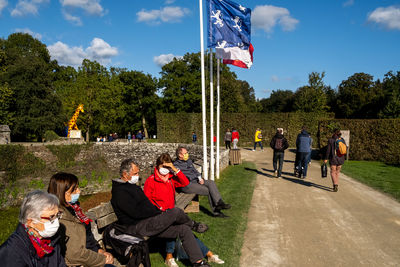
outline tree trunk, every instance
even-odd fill
[[[144,115],[142,115],[142,123],[144,131],[145,138],[148,139],[148,137],[149,139],[147,130],[146,125],[146,121]]]
[[[86,136],[86,140],[84,141],[89,142],[90,140],[89,137],[90,139],[89,135],[90,137],[89,133],[90,129],[90,125],[88,125],[87,128]]]

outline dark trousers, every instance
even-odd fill
[[[171,238],[175,239],[179,237],[185,250],[189,256],[189,260],[193,263],[203,258],[203,254],[199,246],[191,229],[193,222],[180,208],[173,208],[158,215],[140,221],[136,224],[128,227],[128,233],[141,236],[156,236],[162,238]]]
[[[256,150],[256,147],[258,143],[259,145],[263,151],[263,148],[262,141],[258,141],[254,143],[254,150]]]
[[[298,170],[302,173],[303,177],[306,177],[307,175],[308,161],[308,157],[310,153],[311,152],[298,152]]]
[[[230,151],[231,147],[231,141],[225,141],[226,149],[230,148],[229,149]]]
[[[282,172],[283,163],[284,159],[284,152],[282,152],[274,151],[273,158],[273,165],[274,171],[278,170],[278,176],[281,176]],[[279,160],[279,166],[277,169],[277,164]]]

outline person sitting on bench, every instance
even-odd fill
[[[189,180],[190,184],[182,188],[182,192],[189,194],[195,193],[195,194],[208,196],[209,203],[212,210],[213,216],[222,218],[229,217],[221,212],[222,209],[230,209],[232,205],[227,204],[223,201],[220,193],[214,181],[202,179],[201,175],[195,168],[191,159],[189,159],[189,155],[186,148],[179,146],[176,151],[176,159],[173,164],[182,171]]]
[[[200,266],[209,267],[208,263],[204,261],[202,253],[191,230],[202,233],[208,230],[208,226],[204,224],[193,221],[180,208],[175,208],[162,211],[152,204],[140,187],[136,185],[139,178],[139,164],[133,159],[126,159],[121,163],[120,170],[120,178],[112,180],[112,194],[111,203],[120,224],[126,226],[126,233],[134,236],[151,237],[170,238],[174,239],[179,237],[185,250],[187,253],[190,261],[195,267]]]

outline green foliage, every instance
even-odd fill
[[[324,113],[306,113],[298,112],[294,113],[225,113],[221,114],[220,129],[220,139],[222,144],[226,129],[233,127],[237,129],[240,135],[239,146],[252,145],[254,141],[255,128],[262,128],[265,145],[269,145],[269,141],[276,132],[276,128],[280,127],[284,128],[286,138],[288,139],[290,146],[294,147],[297,136],[302,126],[306,125],[313,139],[317,141],[318,131],[318,122],[322,119],[332,118],[334,114]],[[202,143],[202,118],[201,114],[195,113],[157,113],[157,127],[158,139],[162,142],[191,143],[191,134],[193,130],[197,133],[199,145]],[[207,130],[207,142],[209,142],[209,130]]]
[[[0,84],[0,124],[5,124],[11,126],[12,126],[12,124],[15,112],[10,112],[10,108],[12,105],[13,100],[14,102],[13,95],[13,91],[9,88],[7,82],[3,85]]]
[[[400,202],[400,167],[387,165],[381,162],[361,161],[349,161],[344,164],[342,168],[342,172],[349,176],[362,182],[367,185],[380,191],[388,194],[392,196]]]
[[[319,129],[320,134],[319,139],[320,147],[326,146],[328,138],[332,135],[332,128],[337,128],[343,130],[350,130],[349,158],[353,160],[371,160],[384,162],[390,164],[400,164],[400,135],[398,134],[400,131],[400,119],[363,120],[350,119],[348,120],[325,120],[320,122]]]
[[[272,92],[269,98],[263,99],[260,100],[261,108],[261,112],[265,113],[280,112],[289,112],[293,111],[293,108],[294,94],[292,91],[288,90],[278,90]]]
[[[49,130],[45,132],[43,138],[44,136],[45,141],[48,142],[54,141],[60,139],[60,138],[54,131],[50,130]]]
[[[31,180],[29,184],[29,188],[36,189],[44,190],[42,189],[44,189],[46,185],[44,184],[43,179],[38,179],[40,180]]]
[[[385,76],[382,85],[383,91],[385,95],[385,98],[382,110],[378,113],[380,118],[400,118],[400,71],[396,75],[392,72],[388,72]]]
[[[0,232],[0,245],[4,243],[7,239],[15,230],[17,226],[18,222],[19,211],[19,207],[11,207],[4,210],[0,210],[0,228],[2,229]]]
[[[32,175],[39,173],[45,169],[46,165],[44,161],[40,159],[35,157],[32,153],[26,151],[24,147],[20,145],[0,145],[0,158],[3,160],[0,160],[0,171],[5,171],[8,182],[15,182],[17,179],[29,174]]]
[[[58,160],[57,165],[60,169],[67,168],[73,166],[75,166],[76,162],[75,161],[76,156],[79,154],[81,150],[84,145],[47,145],[46,147],[56,156]]]
[[[84,188],[87,186],[89,181],[88,180],[86,177],[87,176],[82,176],[84,177],[80,177],[79,180],[79,187]]]

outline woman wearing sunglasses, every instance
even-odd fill
[[[78,184],[78,179],[74,174],[60,172],[52,176],[49,183],[48,192],[57,196],[60,202],[60,209],[63,213],[63,216],[60,221],[65,227],[65,259],[68,265],[80,265],[94,267],[112,266],[114,260],[112,255],[102,249],[95,239],[91,231],[90,220],[83,212],[78,202],[80,191]]]
[[[55,196],[39,190],[35,190],[27,194],[23,201],[20,209],[19,222],[16,231],[0,246],[0,265],[6,267],[54,267],[58,266],[65,267],[64,259],[61,254],[61,249],[58,242],[60,237],[56,234],[59,228],[59,219],[62,214],[59,210],[59,201]]]

